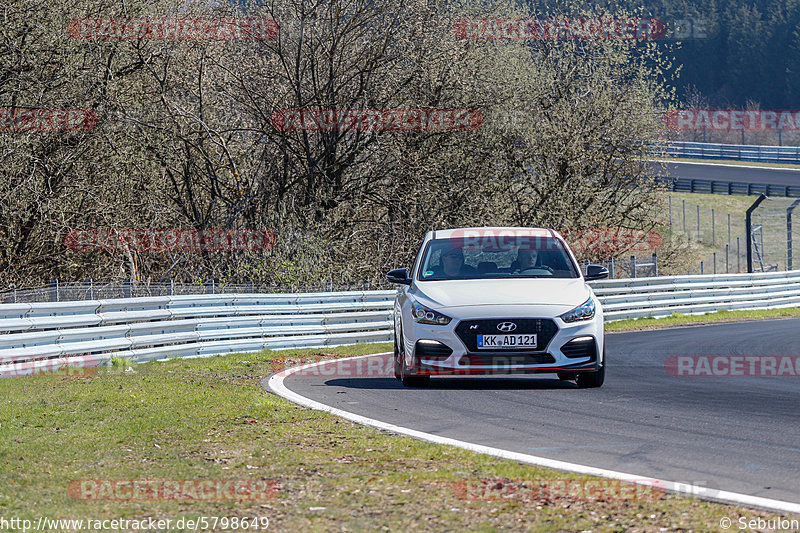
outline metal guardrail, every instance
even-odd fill
[[[664,155],[681,158],[718,159],[771,163],[781,163],[800,164],[800,147],[778,146],[746,145],[724,144],[692,142],[672,141],[664,149]]]
[[[666,317],[674,313],[693,314],[725,310],[760,309],[800,307],[800,270],[782,272],[671,276],[631,279],[607,280],[592,282],[594,292],[602,302],[606,320],[648,317]]]
[[[677,192],[686,192],[712,194],[743,195],[757,195],[764,194],[769,197],[800,197],[800,185],[796,186],[746,183],[684,178],[675,178],[671,180],[671,190]]]
[[[200,357],[237,352],[252,352],[264,349],[310,348],[392,340],[392,291],[358,291],[329,293],[283,294],[192,295],[63,302],[0,304],[0,377],[25,375],[66,366],[92,367],[109,363],[114,356],[140,362],[173,357]],[[758,309],[800,306],[800,271],[766,273],[660,277],[596,281],[591,284],[603,304],[607,320],[652,316],[666,316],[676,313],[700,313],[726,309]]]
[[[91,367],[110,363],[112,356],[138,362],[175,357],[199,357],[236,352],[253,352],[265,349],[309,348],[350,344],[361,342],[381,342],[392,340],[391,300],[394,293],[389,290],[327,293],[208,295],[171,296],[65,302],[2,304],[0,308],[0,376],[24,375],[68,365]]]

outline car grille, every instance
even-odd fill
[[[519,353],[509,354],[503,354],[495,352],[490,354],[469,354],[462,357],[459,362],[464,365],[479,366],[495,366],[500,367],[507,366],[526,365],[549,364],[555,363],[554,357],[548,353],[537,353],[523,354]]]
[[[596,355],[596,346],[595,339],[593,338],[590,340],[572,340],[561,347],[561,351],[567,358],[581,358],[590,357],[594,358]]]
[[[504,322],[513,322],[518,326],[512,333],[517,334],[537,334],[537,347],[532,349],[521,348],[514,352],[541,352],[545,350],[550,341],[557,332],[559,328],[552,319],[510,318],[501,318],[499,319],[465,320],[460,322],[455,329],[457,335],[465,345],[469,352],[485,353],[485,350],[477,350],[477,335],[504,334],[497,329],[497,325]]]

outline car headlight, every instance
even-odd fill
[[[579,306],[560,316],[561,319],[565,322],[570,323],[594,318],[595,314],[595,305],[591,296],[588,300]]]
[[[417,302],[411,299],[412,307],[412,313],[416,323],[436,325],[447,325],[453,319],[445,315],[420,304]]]

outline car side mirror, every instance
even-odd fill
[[[408,276],[408,268],[399,268],[389,271],[386,275],[386,277],[389,282],[397,284],[411,285],[412,280]]]
[[[595,280],[604,279],[608,277],[609,273],[608,269],[600,265],[591,264],[587,266],[587,272],[585,278],[587,281],[591,280]]]

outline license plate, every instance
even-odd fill
[[[526,348],[536,348],[537,344],[537,334],[515,334],[513,335],[477,335],[477,347],[480,349],[503,349]]]

